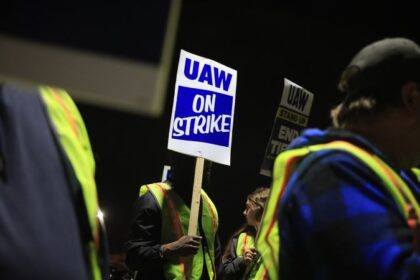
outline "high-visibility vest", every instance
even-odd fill
[[[39,89],[49,117],[57,137],[58,142],[61,146],[65,154],[82,189],[84,201],[91,233],[91,240],[87,246],[89,251],[91,279],[97,280],[102,279],[101,270],[99,264],[99,245],[100,229],[97,216],[98,210],[98,203],[95,179],[95,163],[87,131],[82,118],[75,104],[65,90],[43,86]]]
[[[417,177],[418,182],[420,182],[420,168],[412,168],[411,170]]]
[[[260,232],[256,244],[263,260],[264,265],[268,271],[271,280],[275,280],[279,279],[279,269],[280,238],[277,219],[279,206],[285,188],[293,172],[304,158],[313,152],[325,151],[325,153],[337,151],[343,151],[352,155],[358,159],[375,174],[382,180],[383,185],[394,200],[401,212],[407,220],[407,224],[414,233],[413,248],[417,251],[419,251],[420,207],[410,188],[404,181],[390,166],[377,156],[362,149],[346,141],[334,141],[329,143],[309,146],[302,148],[286,151],[278,155],[275,161],[273,172],[273,183],[269,198],[266,205],[262,220]],[[311,165],[305,162],[305,166]]]
[[[237,243],[236,248],[236,255],[239,256],[244,256],[245,252],[253,247],[255,247],[255,236],[251,235],[246,232],[243,232],[239,234]],[[262,260],[260,256],[252,265],[252,266],[249,271],[245,272],[247,273],[245,279],[265,279],[265,276],[267,273],[263,265],[262,264]]]
[[[241,232],[238,237],[237,241],[236,250],[236,255],[239,256],[243,256],[247,250],[248,250],[255,246],[255,238],[253,235],[249,234],[246,232]]]
[[[218,216],[216,207],[205,192],[201,189],[202,207],[201,224],[205,240],[205,249],[201,243],[198,253],[194,255],[192,262],[189,262],[187,258],[180,257],[177,261],[173,260],[169,260],[165,261],[163,270],[166,279],[186,279],[187,265],[191,264],[191,279],[200,279],[203,271],[203,264],[205,264],[209,275],[209,279],[214,279],[216,270],[215,265],[215,238],[218,226]],[[140,197],[150,190],[156,200],[162,213],[162,220],[161,243],[166,244],[177,240],[188,233],[188,229],[190,213],[190,209],[169,185],[165,183],[153,183],[155,184],[143,185],[140,189]]]

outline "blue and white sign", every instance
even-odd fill
[[[181,50],[178,67],[168,144],[168,149],[182,153],[207,159],[221,164],[230,165],[230,155],[232,138],[234,111],[237,76],[237,71],[212,60],[201,57]]]

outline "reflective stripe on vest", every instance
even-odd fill
[[[255,246],[255,239],[253,235],[251,235],[246,232],[242,232],[238,237],[238,240],[236,248],[236,255],[238,256],[242,256],[246,253],[244,252]]]
[[[255,247],[255,236],[251,235],[246,232],[242,232],[238,237],[238,241],[236,247],[236,255],[239,256],[244,256],[246,250],[248,250],[254,247]],[[262,260],[260,256],[254,263],[251,268],[247,274],[246,279],[265,279],[266,271],[263,265],[262,264]]]
[[[298,149],[286,151],[278,155],[275,161],[273,172],[273,182],[271,192],[265,208],[260,231],[256,244],[259,251],[263,259],[264,265],[268,271],[271,280],[279,279],[279,259],[280,247],[279,232],[277,218],[279,204],[286,186],[292,173],[297,167],[303,158],[313,152],[324,151],[335,151],[337,150],[346,152],[357,158],[373,171],[382,181],[384,186],[394,200],[397,206],[406,219],[409,227],[414,233],[413,248],[418,251],[419,247],[418,239],[419,235],[420,215],[420,207],[408,185],[402,179],[391,167],[378,157],[354,145],[344,141],[334,141],[329,143],[310,146]]]
[[[411,169],[412,171],[417,177],[418,182],[420,182],[420,168],[413,168]]]
[[[155,198],[162,212],[162,222],[161,243],[164,244],[177,240],[188,232],[188,226],[189,222],[190,210],[182,200],[171,188],[167,183],[156,183],[155,184],[143,185],[140,189],[140,197],[150,191]],[[201,221],[208,248],[204,248],[200,244],[200,249],[193,258],[191,279],[201,279],[203,264],[204,260],[210,279],[214,279],[216,270],[215,265],[215,259],[214,242],[216,233],[218,226],[218,216],[216,208],[203,189],[201,193],[202,201],[202,216]],[[164,273],[166,279],[185,279],[185,275],[187,258],[179,258],[177,263],[167,261],[164,265]]]
[[[75,175],[82,189],[85,204],[87,211],[89,223],[94,240],[88,244],[90,252],[91,263],[92,279],[101,279],[101,274],[98,262],[97,250],[99,247],[99,227],[97,218],[98,206],[96,187],[96,183],[94,178],[95,170],[95,163],[87,131],[81,116],[76,106],[71,98],[65,90],[44,86],[39,89],[44,103],[58,139],[73,169]]]

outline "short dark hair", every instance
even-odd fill
[[[359,51],[342,73],[338,86],[338,90],[346,94],[344,101],[336,108],[332,112],[333,121],[339,124],[351,118],[363,115],[375,113],[384,109],[390,106],[398,106],[402,105],[401,95],[399,95],[401,88],[406,82],[413,81],[420,84],[420,48],[416,43],[409,39],[405,38],[387,38],[375,42],[368,45]]]

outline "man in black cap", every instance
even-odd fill
[[[277,157],[273,172],[273,185],[257,246],[272,279],[420,279],[420,190],[417,182],[403,172],[420,164],[420,46],[405,37],[379,40],[363,48],[353,59],[343,72],[338,88],[346,97],[331,113],[334,127],[325,131],[314,129],[307,130],[290,145],[288,149]]]

